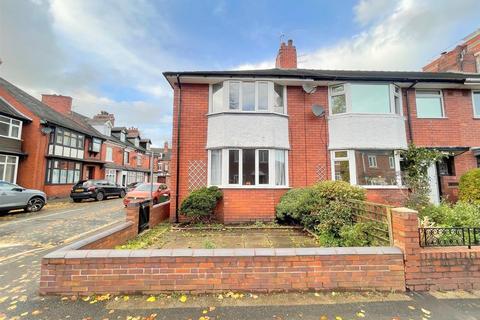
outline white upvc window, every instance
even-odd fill
[[[430,89],[426,90],[422,89],[416,89],[416,104],[417,118],[445,118],[443,95],[442,90],[434,90]]]
[[[20,139],[21,137],[22,121],[18,120],[8,117],[0,115],[0,136],[8,137],[9,138]]]
[[[105,174],[105,179],[109,181],[114,184],[116,183],[116,170],[114,169],[106,169]]]
[[[106,148],[106,161],[111,162],[113,161],[113,156],[112,147],[108,146]]]
[[[286,114],[286,86],[275,83],[271,81],[237,80],[230,80],[210,85],[209,113],[228,112],[266,112]]]
[[[208,180],[208,184],[223,187],[256,188],[265,188],[284,187],[288,186],[288,166],[287,151],[278,149],[260,149],[247,148],[245,149],[219,149],[209,150],[208,157],[208,165],[209,169]]]
[[[396,85],[385,83],[345,83],[329,86],[330,115],[350,113],[365,114],[402,114],[402,108],[401,89]]]
[[[12,183],[16,183],[18,167],[18,162],[19,158],[18,156],[14,156],[2,154],[0,154],[0,180],[1,180]]]
[[[480,91],[472,91],[472,100],[474,116],[476,118],[480,118]]]
[[[353,185],[359,185],[368,188],[397,188],[402,186],[400,163],[400,157],[398,152],[393,150],[337,150],[331,152],[332,172],[332,179],[348,182]]]

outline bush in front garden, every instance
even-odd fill
[[[213,186],[208,188],[204,187],[193,191],[183,200],[180,209],[181,213],[192,219],[193,221],[208,220],[213,216],[214,210],[218,202],[223,196],[222,192],[216,187]]]
[[[312,188],[315,194],[315,197],[326,199],[328,201],[336,200],[340,201],[349,200],[357,200],[364,201],[366,198],[366,190],[363,188],[349,184],[348,182],[340,181],[324,181],[314,185]]]
[[[370,246],[381,245],[378,239],[371,235],[371,230],[376,227],[376,223],[372,222],[361,222],[351,225],[346,225],[341,228],[340,232],[340,236],[342,240],[342,246]]]
[[[313,209],[319,205],[319,199],[314,198],[312,189],[307,187],[308,188],[303,188],[293,189],[289,190],[285,195],[283,195],[276,207],[276,217],[279,221],[291,223],[300,223],[303,217],[309,214]]]
[[[467,202],[475,202],[480,203],[480,168],[476,168],[478,169],[473,169],[468,171],[463,175],[461,176],[459,184],[459,200]]]
[[[439,205],[431,205],[426,207],[419,211],[419,216],[422,222],[422,225],[426,227],[430,226],[445,227],[480,227],[480,204],[476,203],[469,203],[460,201],[454,204],[443,202]]]

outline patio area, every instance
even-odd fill
[[[296,228],[274,228],[268,227],[264,228],[254,227],[227,227],[219,229],[201,229],[175,228],[166,224],[162,224],[151,230],[139,235],[120,248],[129,249],[178,249],[182,248],[195,249],[243,248],[288,248],[319,247],[320,245],[314,237],[300,229]]]

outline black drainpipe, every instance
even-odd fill
[[[413,144],[413,135],[411,121],[411,116],[409,100],[409,90],[415,86],[418,82],[419,81],[415,81],[407,88],[406,93],[406,103],[407,115],[407,119],[409,135],[410,143]]]
[[[175,222],[178,223],[179,221],[179,174],[180,170],[179,168],[180,160],[179,162],[180,148],[180,138],[181,116],[182,94],[182,89],[180,80],[180,76],[178,73],[176,77],[177,78],[177,82],[179,89],[179,95],[177,113],[177,139],[176,162],[176,185],[175,206],[176,210],[175,215]]]

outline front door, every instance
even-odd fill
[[[94,170],[95,168],[91,166],[90,166],[88,167],[87,168],[87,179],[94,179]]]
[[[126,172],[122,172],[122,177],[121,184],[124,188],[127,184],[127,174]]]
[[[428,173],[430,184],[430,202],[433,204],[439,204],[440,202],[440,192],[439,188],[437,167],[435,163],[428,168]]]

